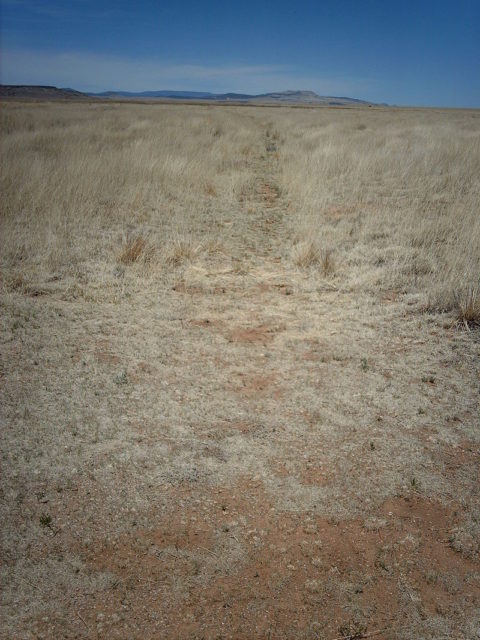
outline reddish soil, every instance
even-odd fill
[[[71,612],[85,633],[67,637],[150,638],[174,639],[215,638],[248,639],[257,638],[362,638],[361,633],[378,632],[375,637],[386,640],[395,626],[404,624],[404,601],[422,617],[455,609],[460,601],[466,611],[480,602],[479,564],[450,548],[447,532],[459,523],[459,512],[423,499],[414,493],[410,497],[390,499],[380,507],[373,525],[367,527],[362,519],[330,521],[311,513],[278,512],[258,481],[246,477],[233,487],[191,486],[169,490],[162,496],[166,511],[152,511],[150,528],[142,529],[132,522],[132,532],[112,543],[98,540],[85,551],[80,542],[71,541],[73,552],[81,552],[90,569],[111,572],[115,577],[115,587],[90,603],[88,594],[79,594]],[[36,626],[40,633],[43,625],[40,619]]]

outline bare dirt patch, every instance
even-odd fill
[[[232,342],[245,343],[257,343],[266,344],[272,341],[277,333],[282,330],[282,328],[266,325],[262,325],[260,326],[247,328],[241,327],[231,330],[230,339]]]
[[[276,637],[335,638],[348,628],[364,629],[365,633],[379,630],[379,638],[392,638],[407,618],[416,627],[431,616],[448,615],[453,623],[460,603],[466,616],[472,614],[480,596],[479,564],[454,551],[444,539],[447,531],[459,522],[454,511],[416,495],[389,500],[366,522],[362,519],[331,521],[309,512],[290,513],[279,511],[258,482],[246,477],[227,487],[189,486],[164,493],[165,511],[151,510],[148,529],[131,522],[131,532],[121,536],[112,544],[93,540],[82,554],[87,570],[111,575],[114,586],[92,608],[88,595],[77,594],[78,620],[71,609],[72,626],[81,629],[81,622],[112,638],[131,637],[199,638],[203,637],[248,638]],[[35,629],[48,634],[50,626],[38,620]]]

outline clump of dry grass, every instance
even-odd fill
[[[24,290],[27,285],[27,282],[24,274],[20,272],[11,272],[5,279],[1,278],[0,282],[5,286],[7,290],[12,291],[20,291]]]
[[[210,183],[207,183],[205,187],[205,191],[206,195],[213,197],[215,197],[217,196],[217,192],[214,186]]]
[[[203,245],[187,237],[177,237],[170,242],[164,254],[164,260],[166,264],[176,267],[184,263],[190,262],[200,255],[203,250]]]
[[[321,258],[320,262],[323,275],[327,276],[333,274],[335,270],[335,263],[333,251],[332,249],[323,249],[321,253]]]
[[[456,308],[458,320],[466,326],[475,325],[480,325],[480,284],[478,285],[468,285],[463,291],[455,292],[454,296],[456,301]]]
[[[331,275],[335,269],[335,263],[332,250],[319,247],[317,243],[313,240],[304,240],[295,244],[292,248],[292,259],[295,265],[302,268],[315,267],[319,267],[324,276]]]
[[[317,264],[320,259],[320,250],[314,241],[310,241],[301,241],[294,245],[292,249],[292,259],[295,264],[300,267],[309,267]]]
[[[125,265],[130,265],[134,263],[142,262],[145,263],[150,262],[155,252],[154,247],[146,238],[140,235],[132,236],[125,240],[118,254],[118,261]]]

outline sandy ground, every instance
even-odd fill
[[[289,232],[289,208],[275,185],[278,167],[274,146],[265,138],[266,154],[253,160],[257,183],[239,213],[224,215],[222,232],[236,249],[229,257],[220,254],[139,284],[129,267],[115,271],[116,296],[77,297],[61,282],[45,282],[41,288],[2,292],[1,367],[3,581],[1,638],[221,639],[281,638],[480,639],[480,532],[479,445],[480,333],[459,329],[448,316],[421,313],[416,298],[393,291],[368,294],[342,287],[339,282],[293,266],[282,256]]]

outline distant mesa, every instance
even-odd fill
[[[58,88],[54,86],[28,85],[0,85],[0,97],[26,98],[51,100],[49,99],[75,100],[88,99],[89,95],[69,88]]]
[[[312,91],[302,90],[292,90],[259,94],[229,93],[218,93],[191,91],[165,90],[154,91],[132,92],[119,90],[96,93],[84,93],[68,88],[58,88],[54,86],[26,85],[0,85],[0,97],[45,100],[81,100],[95,98],[121,100],[156,100],[201,101],[270,104],[328,105],[332,106],[365,105],[373,104],[366,101],[348,97],[326,96],[320,96]]]

